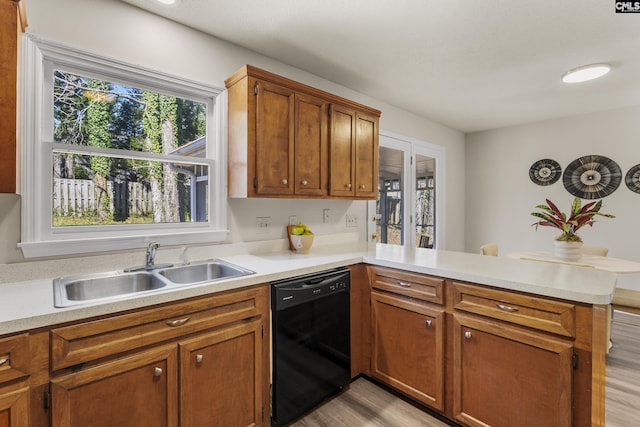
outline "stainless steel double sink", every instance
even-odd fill
[[[121,299],[128,296],[154,292],[160,290],[213,282],[225,279],[255,274],[255,272],[236,265],[219,260],[208,260],[202,262],[150,270],[132,271],[119,271],[57,278],[53,280],[54,302],[54,307],[66,307],[93,302]]]

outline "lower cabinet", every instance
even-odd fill
[[[263,348],[262,337],[262,320],[255,320],[220,330],[220,331],[179,343],[180,355],[180,425],[184,427],[221,426],[252,426],[261,425],[264,416],[262,401],[262,377],[268,375],[268,371],[263,369],[261,357]]]
[[[31,375],[29,349],[29,334],[21,334],[16,336],[0,339],[0,427],[27,427],[29,423],[29,398],[30,394],[29,379]]]
[[[178,394],[177,347],[173,345],[138,353],[63,376],[52,381],[51,389],[52,399],[52,426],[66,427],[75,426],[109,427],[114,426],[178,426]]]
[[[549,426],[568,427],[572,425],[572,368],[573,347],[569,342],[468,316],[454,315],[453,386],[453,414],[455,419],[469,426],[520,427],[530,427]]]
[[[29,424],[28,407],[29,409],[29,389],[24,389],[5,393],[0,388],[0,427],[27,427]]]
[[[439,410],[444,408],[443,390],[444,384],[444,311],[440,308],[419,302],[415,300],[372,292],[371,297],[372,327],[372,342],[371,375],[379,379],[419,401]]]
[[[409,272],[379,267],[369,267],[371,314],[369,375],[462,425],[473,427],[537,427],[604,426],[604,398],[605,352],[604,329],[597,326],[604,323],[604,307],[575,303]]]
[[[133,312],[117,316],[52,329],[51,426],[76,427],[151,426],[155,427],[248,426],[268,426],[269,414],[268,336],[269,292],[268,286],[220,294]]]

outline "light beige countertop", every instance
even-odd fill
[[[276,280],[362,262],[492,286],[504,289],[592,304],[609,304],[616,284],[616,274],[605,271],[548,263],[535,263],[501,257],[492,257],[460,252],[406,248],[390,245],[357,243],[335,245],[327,244],[313,247],[308,255],[287,251],[241,254],[215,257],[254,271],[256,274],[199,285],[180,287],[169,290],[159,290],[127,297],[115,301],[90,303],[67,308],[55,308],[53,302],[53,278],[41,279],[0,284],[0,335],[24,331],[87,318],[104,315],[270,282]]]

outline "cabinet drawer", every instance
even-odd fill
[[[456,310],[477,314],[528,327],[572,338],[576,336],[575,317],[575,305],[547,299],[497,290],[474,285],[470,285],[458,282],[452,282],[453,296],[453,305]]]
[[[4,382],[26,377],[30,374],[29,369],[29,355],[28,334],[22,334],[0,340],[0,384]]]
[[[385,268],[374,267],[370,269],[371,273],[371,288],[419,299],[425,301],[439,304],[443,304],[443,293],[444,279],[429,276],[420,274]]]
[[[51,357],[52,371],[98,359],[191,334],[266,313],[268,309],[268,286],[212,296],[112,317],[54,329],[51,332]]]

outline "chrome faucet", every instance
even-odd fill
[[[157,250],[160,246],[159,243],[155,242],[151,242],[148,246],[146,252],[146,263],[145,268],[148,269],[153,269],[154,267],[154,263]]]
[[[145,265],[126,268],[125,267],[124,272],[133,272],[147,270],[152,270],[159,269],[168,268],[173,266],[173,264],[155,264],[155,258],[157,250],[161,245],[155,241],[148,244],[146,251],[146,260]]]

